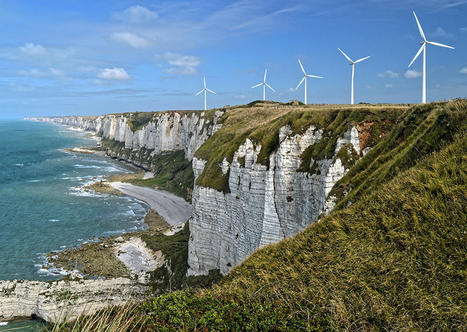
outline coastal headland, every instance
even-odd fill
[[[227,326],[268,330],[371,329],[398,330],[439,328],[465,329],[465,285],[463,281],[465,254],[466,201],[465,152],[467,102],[462,99],[423,105],[302,105],[297,102],[286,103],[260,102],[202,112],[190,111],[112,114],[103,116],[42,118],[38,120],[74,126],[93,132],[102,138],[101,145],[107,156],[139,166],[154,177],[127,179],[121,182],[169,191],[191,202],[193,213],[181,230],[157,231],[138,236],[154,254],[160,251],[166,257],[163,265],[149,273],[148,283],[152,292],[151,298],[137,306],[139,312],[130,314],[141,322],[138,328],[196,329],[209,328],[222,330]],[[100,247],[114,250],[132,238],[133,234],[128,234]],[[171,291],[188,287],[193,280],[205,288]],[[140,242],[128,243],[130,258]],[[208,281],[222,280],[211,289]],[[180,318],[181,307],[186,315]]]

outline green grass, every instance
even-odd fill
[[[199,290],[186,289],[156,297],[137,307],[132,316],[142,330],[325,330],[467,330],[467,258],[466,254],[467,232],[467,100],[458,100],[452,102],[417,106],[401,111],[393,125],[383,124],[392,130],[381,129],[376,145],[354,165],[340,183],[341,192],[336,210],[293,237],[258,250],[213,287]]]
[[[256,145],[261,145],[257,162],[269,167],[269,157],[279,147],[279,128],[289,125],[292,135],[303,134],[311,125],[323,130],[323,139],[318,143],[309,147],[302,156],[303,161],[299,171],[312,172],[309,168],[311,158],[318,160],[334,157],[334,152],[338,138],[342,136],[349,128],[367,122],[373,123],[366,146],[372,146],[378,143],[397,121],[398,117],[408,108],[404,106],[387,106],[383,107],[367,106],[359,106],[343,108],[336,106],[293,106],[288,104],[254,102],[247,105],[234,108],[225,113],[220,120],[222,127],[194,153],[196,157],[208,161],[204,170],[195,183],[200,186],[213,188],[220,191],[229,192],[228,181],[228,174],[223,175],[220,166],[224,158],[230,163],[239,146],[248,138]]]
[[[147,245],[151,249],[155,251],[161,250],[166,257],[167,264],[151,272],[151,280],[153,292],[160,293],[185,288],[188,286],[197,288],[200,287],[208,287],[219,280],[221,276],[218,270],[212,270],[208,276],[186,277],[188,266],[187,262],[188,255],[189,224],[187,222],[184,229],[173,235],[167,236],[159,232],[147,233],[142,234],[141,238]]]
[[[130,180],[130,182],[136,185],[166,190],[186,199],[190,202],[194,183],[194,176],[191,163],[192,162],[185,159],[184,150],[179,151],[169,152],[153,156],[149,159],[151,171],[154,173],[154,177],[149,179],[138,179]]]
[[[154,326],[178,329],[209,326],[211,330],[222,330],[227,326],[234,326],[239,329],[262,329],[251,324],[258,322],[257,312],[268,311],[267,320],[276,324],[274,317],[280,317],[280,324],[267,326],[279,330],[300,329],[401,330],[466,330],[467,292],[466,246],[467,222],[467,131],[465,102],[456,112],[448,105],[440,105],[446,113],[455,112],[448,123],[438,122],[438,126],[452,128],[452,139],[444,140],[439,137],[439,148],[435,150],[427,149],[412,164],[355,201],[351,206],[337,211],[294,237],[259,250],[231,272],[213,289],[200,292],[186,291],[155,299],[144,307]],[[420,121],[418,126],[408,130],[406,139],[418,133],[424,121]],[[239,313],[241,325],[233,325],[229,313]],[[424,119],[434,115],[416,113]],[[454,118],[462,121],[455,124]]]

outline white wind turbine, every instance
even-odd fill
[[[299,83],[295,89],[296,90],[300,87],[303,82],[305,82],[305,94],[304,103],[307,104],[307,78],[323,78],[323,77],[312,75],[310,75],[306,73],[302,64],[300,60],[298,60],[299,64],[304,75],[302,79]]]
[[[355,69],[354,65],[367,59],[371,57],[369,56],[357,60],[355,61],[351,60],[351,58],[344,53],[339,47],[338,49],[350,63],[352,67],[351,84],[351,104],[354,104],[354,83]]]
[[[211,90],[206,87],[206,80],[204,75],[203,78],[204,88],[197,93],[196,96],[204,92],[204,110],[207,110],[207,92],[209,92],[213,94],[217,94],[215,92]]]
[[[413,59],[408,66],[409,67],[410,67],[420,54],[423,50],[423,66],[422,81],[423,79],[422,86],[422,103],[426,103],[426,45],[428,44],[447,48],[454,49],[454,47],[435,42],[428,41],[426,38],[420,23],[415,13],[416,12],[413,12],[420,34],[423,40],[423,41],[420,42],[421,46],[420,48]]]
[[[267,69],[265,69],[264,77],[263,82],[253,86],[250,88],[256,88],[262,86],[263,86],[263,101],[267,100],[266,99],[266,87],[267,87],[274,92],[276,91],[270,86],[270,85],[266,83],[267,71]]]

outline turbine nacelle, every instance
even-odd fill
[[[263,100],[266,100],[266,87],[270,89],[271,91],[276,92],[266,81],[267,75],[267,69],[265,69],[264,78],[263,77],[263,82],[255,85],[250,88],[256,88],[262,86],[263,88]]]
[[[305,83],[305,94],[304,103],[307,104],[307,78],[318,78],[322,79],[324,77],[313,75],[307,74],[300,60],[298,60],[299,64],[304,76],[302,78],[295,89],[296,91],[301,86],[304,81]]]
[[[207,110],[207,92],[214,94],[216,94],[215,92],[207,88],[206,84],[206,80],[204,75],[203,78],[203,89],[201,90],[197,93],[196,92],[195,96],[201,95],[199,94],[204,93],[204,110]]]
[[[354,72],[355,70],[354,65],[370,58],[370,56],[358,59],[359,60],[354,61],[343,51],[339,48],[338,49],[343,56],[349,61],[349,64],[352,68],[351,87],[351,104],[354,104]]]
[[[429,41],[427,40],[421,25],[415,12],[413,10],[413,14],[415,18],[420,35],[422,37],[422,41],[420,43],[420,47],[418,51],[408,66],[409,68],[419,56],[423,51],[423,63],[422,84],[422,103],[426,103],[426,50],[427,44],[452,49],[454,49],[454,47],[435,42]]]

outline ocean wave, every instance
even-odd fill
[[[92,192],[82,191],[76,191],[78,192],[74,192],[68,193],[72,196],[83,197],[101,197],[104,195],[100,194],[97,194]]]
[[[101,234],[104,236],[108,236],[124,234],[124,233],[128,232],[128,230],[122,229],[121,230],[111,231],[106,231]]]
[[[80,132],[84,132],[84,129],[79,128],[75,127],[67,127],[67,130],[65,131],[73,131]]]
[[[60,222],[60,220],[58,219],[48,219],[48,222],[52,222],[55,223],[56,222]]]
[[[22,163],[16,163],[15,166],[22,167],[25,165]]]
[[[34,179],[32,180],[27,180],[27,182],[32,183],[42,182],[42,180]]]
[[[93,165],[88,165],[76,164],[74,165],[73,166],[73,167],[81,169],[99,169],[103,168],[103,166]]]

